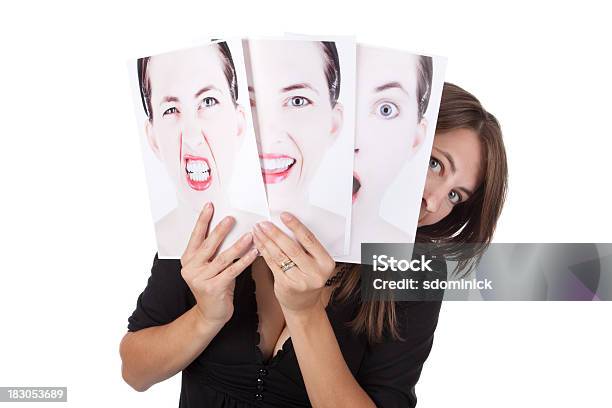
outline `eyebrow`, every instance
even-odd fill
[[[456,171],[456,166],[453,157],[447,152],[436,147],[433,147],[433,149],[434,149],[441,153],[447,160],[450,164],[451,169],[452,173],[455,173]]]
[[[210,85],[202,88],[194,94],[194,97],[197,98],[201,96],[202,94],[211,90],[214,90],[219,91],[219,89],[214,86]]]
[[[160,103],[160,106],[162,103],[175,102],[179,102],[179,99],[177,97],[171,96],[165,96]]]
[[[410,96],[409,92],[407,92],[399,82],[393,81],[395,82],[389,82],[374,88],[374,92],[381,92],[385,90],[390,89],[396,88],[402,91],[407,95]]]
[[[319,94],[318,90],[316,90],[313,86],[308,83],[297,83],[285,87],[281,89],[281,93],[287,92],[298,89],[309,89],[316,93],[317,94]]]
[[[434,149],[442,154],[448,161],[450,165],[452,173],[456,173],[456,166],[453,157],[447,152],[438,148],[434,147],[433,149]],[[461,190],[469,196],[473,195],[473,191],[470,190],[464,187],[458,187],[459,190]]]
[[[459,190],[461,190],[469,197],[473,195],[473,192],[470,190],[464,187],[458,187]]]

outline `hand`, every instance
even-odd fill
[[[254,244],[261,253],[274,275],[274,292],[284,312],[290,312],[299,313],[308,311],[317,306],[322,306],[321,299],[321,292],[335,268],[335,262],[311,231],[306,228],[296,217],[284,211],[281,215],[281,220],[293,233],[299,242],[295,241],[273,224],[269,222],[258,223],[254,229]],[[296,265],[284,273],[279,266],[286,260],[292,260]]]
[[[247,233],[229,248],[215,256],[218,248],[235,223],[233,217],[225,217],[209,235],[208,232],[209,225],[214,211],[212,203],[207,203],[201,212],[181,260],[182,269],[180,273],[197,300],[197,309],[200,313],[204,321],[222,326],[232,317],[235,279],[244,269],[254,261],[257,255],[257,250],[253,248],[240,257],[245,252],[252,242],[252,233]],[[232,262],[238,258],[237,262]]]

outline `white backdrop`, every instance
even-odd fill
[[[180,379],[176,377],[140,394],[132,390],[121,379],[118,346],[137,297],[146,284],[155,247],[144,174],[125,61],[135,55],[147,55],[176,46],[177,42],[246,34],[279,35],[286,31],[313,34],[356,34],[359,41],[449,57],[446,78],[473,92],[502,122],[510,164],[510,193],[495,240],[502,242],[611,242],[612,230],[609,154],[612,142],[607,123],[612,95],[609,14],[594,0],[570,5],[513,2],[507,5],[490,2],[378,2],[359,7],[314,0],[299,9],[291,1],[272,4],[203,2],[174,3],[146,1],[89,3],[45,2],[13,3],[4,7],[0,20],[2,42],[0,171],[3,196],[0,206],[0,246],[3,257],[0,282],[0,386],[67,386],[71,407],[143,406],[165,407],[178,405]],[[603,406],[609,399],[609,368],[612,364],[611,303],[528,302],[444,303],[433,351],[417,388],[420,407],[541,407]]]

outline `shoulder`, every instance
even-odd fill
[[[400,339],[394,339],[387,335],[380,343],[368,344],[356,378],[363,388],[378,406],[389,407],[414,407],[416,403],[415,387],[420,377],[421,372],[431,350],[441,302],[416,302],[404,301],[395,303]]]
[[[153,280],[161,282],[165,284],[173,286],[184,287],[186,284],[181,275],[182,266],[180,259],[168,259],[160,258],[157,253],[154,258],[151,270],[151,275],[149,279],[149,283]]]

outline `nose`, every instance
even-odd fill
[[[422,203],[426,211],[430,213],[434,213],[438,211],[440,206],[441,201],[438,196],[439,195],[434,192],[428,191],[426,191],[423,196],[423,201]]]
[[[191,120],[185,122],[183,129],[182,136],[182,141],[192,149],[196,148],[204,142],[204,137],[203,132],[200,125],[195,120]]]
[[[281,121],[273,111],[271,113],[269,109],[259,106],[257,113],[257,125],[259,132],[259,143],[266,149],[270,149],[274,144],[281,143],[285,140],[286,131]]]

